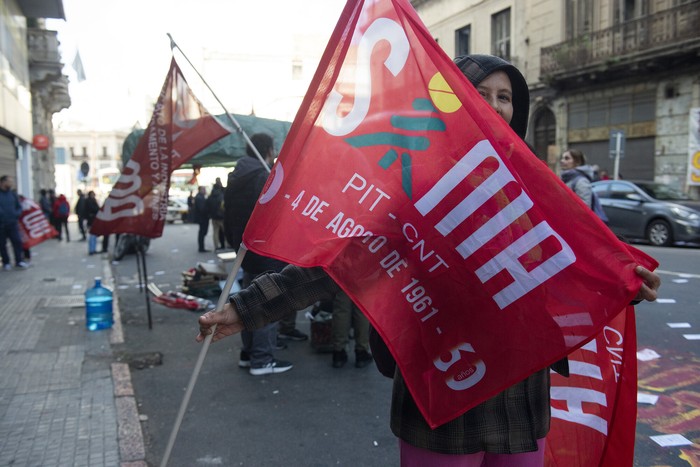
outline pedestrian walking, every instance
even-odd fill
[[[53,204],[52,210],[54,222],[54,226],[58,232],[57,240],[62,241],[62,232],[65,231],[66,241],[70,242],[70,237],[68,225],[68,218],[70,214],[70,206],[64,194],[60,194],[56,199]]]
[[[11,270],[12,266],[9,254],[7,248],[7,241],[9,240],[12,246],[16,266],[21,269],[28,267],[28,265],[23,259],[23,248],[19,228],[19,220],[22,210],[19,198],[13,189],[14,187],[14,179],[8,175],[2,175],[0,178],[0,255],[2,258],[3,270]]]
[[[78,223],[78,227],[82,237],[80,241],[86,241],[87,237],[86,235],[87,233],[85,227],[86,218],[85,213],[85,209],[86,197],[80,188],[77,192],[78,199],[77,200],[74,209],[74,213],[76,214]]]

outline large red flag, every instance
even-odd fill
[[[366,313],[389,347],[420,410],[431,426],[441,425],[525,377],[563,357],[597,334],[636,294],[641,282],[633,271],[637,260],[591,211],[530,150],[481,97],[432,38],[407,0],[348,1],[246,231],[243,242],[253,251],[302,266],[322,266]],[[647,268],[657,266],[651,258],[640,255]]]
[[[130,233],[152,238],[161,237],[167,211],[167,197],[170,184],[170,173],[210,144],[227,135],[229,131],[219,123],[217,119],[208,113],[194,96],[173,57],[168,74],[155,107],[150,123],[100,211],[89,232],[95,235],[103,235],[113,233]]]
[[[637,403],[636,330],[634,308],[629,306],[609,323],[595,338],[569,355],[570,377],[566,378],[553,372],[551,376],[552,422],[546,445],[546,465],[552,467],[624,466],[633,464]]]

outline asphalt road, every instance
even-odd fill
[[[332,369],[330,354],[316,352],[308,342],[292,342],[286,350],[278,351],[278,358],[294,362],[294,369],[281,375],[254,377],[236,366],[242,341],[236,336],[211,345],[170,458],[169,466],[223,465],[262,466],[381,466],[398,465],[398,443],[388,428],[391,382],[372,367],[357,370],[351,363],[343,369]],[[659,260],[663,283],[659,302],[637,306],[638,350],[649,349],[659,354],[659,358],[639,362],[639,392],[660,396],[656,404],[639,404],[635,459],[635,466],[700,466],[700,341],[685,338],[684,334],[699,334],[700,248],[658,248],[636,245]],[[138,289],[135,255],[128,255],[115,266],[126,343],[117,348],[121,358],[131,363],[132,379],[142,417],[149,465],[159,465],[201,347],[195,342],[197,313],[151,304],[152,326],[149,330],[145,297]],[[182,283],[182,271],[215,258],[214,253],[196,253],[197,226],[190,224],[167,225],[163,237],[152,241],[147,257],[148,275],[163,290],[176,290]],[[678,433],[696,445],[660,447],[650,436]],[[300,329],[309,332],[309,322],[300,311],[297,320]],[[687,323],[691,328],[670,327],[668,323]]]

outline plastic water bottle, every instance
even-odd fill
[[[88,330],[92,331],[111,328],[113,324],[113,295],[110,290],[102,286],[100,277],[95,277],[95,287],[87,290],[85,294],[86,316],[86,325]]]

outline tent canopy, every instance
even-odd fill
[[[247,144],[243,136],[238,132],[234,130],[234,132],[209,145],[184,164],[179,168],[190,168],[194,165],[200,165],[204,167],[233,167],[237,160],[246,155]],[[266,133],[273,137],[276,150],[280,149],[290,129],[291,122],[262,118],[251,115],[242,115],[232,114],[244,132],[250,137],[256,133]],[[139,129],[131,132],[124,140],[122,152],[122,164],[126,165],[137,145],[145,130]],[[214,116],[225,126],[231,129],[232,125],[226,114]]]

